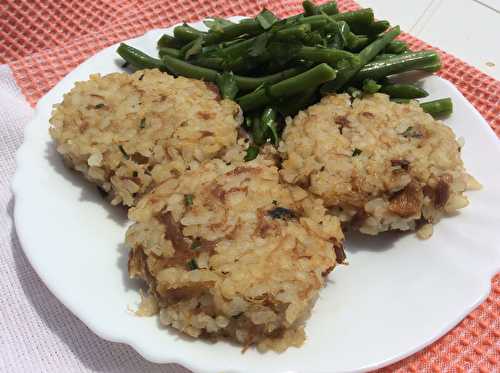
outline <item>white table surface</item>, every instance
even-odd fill
[[[452,54],[493,77],[500,80],[500,0],[402,0],[398,1],[390,0],[357,0],[362,7],[372,7],[378,19],[387,19],[393,24],[399,24],[403,30],[415,36],[428,43]]]

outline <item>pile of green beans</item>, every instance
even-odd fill
[[[156,69],[175,75],[216,83],[223,98],[235,100],[242,107],[245,117],[244,128],[251,133],[253,142],[245,159],[249,160],[258,155],[258,147],[268,142],[277,145],[284,125],[284,117],[296,113],[319,100],[321,96],[338,92],[347,92],[354,98],[378,92],[387,94],[397,103],[428,96],[427,92],[415,84],[396,84],[387,77],[414,70],[432,73],[438,71],[441,66],[440,56],[434,51],[411,51],[406,43],[395,38],[400,34],[399,26],[391,27],[388,21],[375,19],[371,8],[339,13],[335,0],[319,6],[308,0],[303,3],[303,13],[280,20],[271,12],[265,9],[255,17],[235,23],[219,18],[208,19],[204,22],[209,31],[200,31],[186,24],[176,27],[172,35],[163,35],[158,41],[158,58],[150,56],[126,44],[121,44],[117,51],[127,64],[137,69]],[[449,115],[452,110],[451,99],[442,99],[421,105],[423,110],[434,116]]]

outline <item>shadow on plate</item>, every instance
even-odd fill
[[[243,352],[244,350],[244,346],[227,337],[213,338],[206,335],[195,338],[183,333],[176,329],[172,327],[164,325],[160,323],[160,317],[157,315],[151,317],[156,317],[157,327],[158,325],[159,332],[166,333],[177,340],[193,343],[204,343],[210,345],[214,345],[220,343],[227,344]],[[271,351],[265,352],[261,352],[257,350],[255,346],[248,347],[248,351],[256,352],[259,354],[264,354],[275,353]]]
[[[16,272],[23,291],[32,306],[45,326],[53,333],[66,345],[77,360],[90,371],[119,373],[134,372],[169,373],[190,373],[190,371],[176,364],[155,364],[145,360],[131,347],[125,344],[110,342],[102,339],[93,333],[54,296],[49,291],[36,274],[22,250],[13,224],[11,235],[11,241],[12,253],[16,268]],[[13,220],[13,210],[14,202],[12,198],[7,207],[8,214]],[[69,365],[73,357],[68,357]]]
[[[121,70],[120,72],[131,74],[132,74],[140,69],[138,69],[136,68],[128,63],[127,63],[122,59],[120,57],[116,58],[115,58],[114,62],[117,68],[118,66]]]
[[[82,174],[65,166],[61,156],[56,150],[54,142],[47,142],[46,157],[50,165],[55,169],[57,173],[63,176],[70,183],[80,188],[81,192],[79,201],[94,203],[103,207],[106,211],[109,218],[121,226],[125,226],[128,222],[127,215],[127,209],[122,206],[113,206],[107,201],[103,197],[95,185],[84,178]]]
[[[350,230],[346,230],[345,233],[346,238],[344,246],[348,253],[355,253],[361,251],[385,251],[391,249],[395,246],[397,241],[409,234],[416,234],[413,232],[406,232],[394,231],[384,232],[374,236],[360,233],[360,232]],[[347,256],[347,260],[349,260],[349,256]]]

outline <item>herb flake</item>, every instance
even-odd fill
[[[191,260],[187,262],[187,266],[189,270],[195,270],[199,268],[197,263],[196,260],[197,259],[192,258]]]
[[[202,51],[203,43],[203,37],[199,37],[193,41],[190,45],[190,46],[186,51],[184,55],[184,57],[186,60],[193,56],[197,55],[198,54]]]
[[[379,91],[382,86],[372,79],[366,79],[363,81],[362,88],[363,92],[365,92],[369,94],[373,94]]]
[[[186,206],[192,206],[193,204],[193,196],[192,194],[188,194],[184,196],[184,201]]]
[[[421,138],[422,136],[422,134],[416,130],[411,126],[409,126],[405,131],[401,133],[402,136],[406,138]]]
[[[194,250],[198,250],[201,246],[201,242],[198,240],[194,240],[191,245],[191,249]]]
[[[204,25],[207,26],[211,31],[223,33],[224,31],[224,27],[226,27],[235,24],[232,22],[222,18],[214,17],[214,18],[203,21]]]
[[[146,125],[145,120],[145,118],[142,118],[140,122],[139,128],[140,127],[142,129],[144,129]]]
[[[296,213],[292,210],[287,208],[281,207],[276,207],[268,211],[268,216],[269,216],[274,219],[280,219],[287,220],[296,219],[297,217]]]
[[[257,22],[259,22],[260,26],[265,30],[267,30],[272,27],[272,25],[278,21],[278,18],[270,11],[266,9],[263,9],[256,17]]]
[[[104,107],[105,105],[104,103],[100,103],[94,106],[95,109],[100,109]]]
[[[269,131],[271,135],[271,140],[274,145],[278,145],[279,139],[276,120],[277,118],[276,110],[272,108],[268,108],[263,111],[263,112],[261,116],[261,125],[264,127],[268,128]]]
[[[222,97],[221,98],[234,100],[238,92],[238,87],[235,80],[233,72],[224,72],[223,74],[218,76],[217,80],[217,84]]]
[[[247,150],[244,160],[246,162],[254,160],[258,155],[259,153],[259,148],[255,146],[250,146]]]
[[[413,128],[412,126],[409,126],[405,131],[400,134],[404,137],[410,137],[412,132]]]
[[[357,148],[356,147],[353,151],[352,155],[353,157],[356,156],[360,155],[362,152],[363,151]]]
[[[280,65],[284,65],[294,58],[300,50],[302,48],[302,44],[297,42],[289,42],[287,43],[277,42],[273,42],[269,43],[267,50],[268,50],[274,60]]]
[[[360,98],[363,96],[363,92],[359,89],[351,86],[346,89],[346,92],[350,95],[352,99]]]
[[[266,32],[261,34],[257,36],[253,44],[250,48],[248,54],[253,57],[256,57],[261,56],[266,52],[268,43],[271,37],[271,34]]]

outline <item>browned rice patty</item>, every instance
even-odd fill
[[[475,189],[480,185],[466,173],[460,155],[460,145],[451,129],[422,110],[417,103],[399,104],[391,102],[387,95],[376,94],[352,102],[347,94],[327,96],[317,104],[298,114],[293,120],[289,119],[280,148],[284,160],[281,175],[286,182],[303,186],[315,195],[324,199],[325,205],[344,220],[350,221],[363,233],[374,234],[391,229],[408,230],[423,226],[419,235],[424,238],[432,235],[432,223],[437,222],[444,212],[450,213],[468,205],[468,200],[462,193],[467,189]]]
[[[52,116],[50,132],[57,144],[57,151],[61,153],[69,166],[83,173],[85,177],[110,194],[111,203],[133,206],[139,198],[153,186],[170,177],[181,174],[187,169],[202,161],[221,155],[229,147],[236,143],[237,129],[241,121],[241,111],[237,104],[228,100],[220,100],[217,90],[201,81],[183,78],[176,78],[156,70],[143,70],[133,74],[117,73],[104,76],[92,75],[88,81],[78,82],[70,92],[64,95],[63,102],[55,106]]]
[[[128,229],[126,241],[131,248],[129,259],[129,273],[131,277],[144,279],[150,286],[150,295],[144,299],[138,314],[151,315],[159,311],[161,324],[171,326],[193,337],[228,337],[245,346],[256,344],[262,350],[273,349],[281,352],[290,346],[300,346],[305,338],[303,325],[328,273],[345,258],[342,246],[343,236],[338,218],[326,214],[321,200],[312,198],[300,187],[280,184],[278,170],[272,162],[260,157],[252,162],[227,165],[222,159],[209,161],[180,177],[167,179],[129,211],[129,217],[136,223]]]

